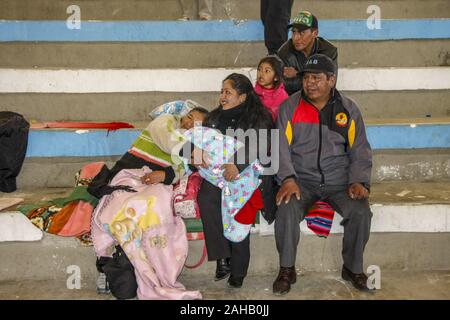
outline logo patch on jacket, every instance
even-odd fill
[[[342,112],[337,114],[335,119],[338,126],[343,127],[347,126],[348,120],[347,115],[344,113]]]

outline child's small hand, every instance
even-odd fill
[[[284,77],[289,78],[293,78],[297,76],[297,70],[293,67],[285,67],[283,72],[284,76]]]
[[[165,179],[165,171],[159,170],[158,171],[154,171],[145,175],[141,177],[141,182],[144,184],[150,185],[152,184],[163,183]]]
[[[196,147],[195,147],[192,152],[191,157],[191,161],[193,165],[198,166],[205,168],[207,168],[210,166],[211,160],[207,152],[203,151],[203,150]]]
[[[225,164],[221,167],[224,169],[223,176],[227,181],[232,181],[236,179],[239,174],[239,171],[235,164]]]

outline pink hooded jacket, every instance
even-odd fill
[[[256,83],[255,88],[256,93],[257,93],[265,107],[270,111],[274,121],[278,114],[279,107],[281,103],[285,101],[288,97],[284,84],[280,84],[277,88],[267,89],[263,87]]]

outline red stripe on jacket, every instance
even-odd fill
[[[298,123],[308,123],[319,124],[319,114],[317,109],[311,104],[307,102],[303,99],[300,99],[299,105],[297,107],[294,112],[293,119],[292,117],[292,122],[293,124]]]

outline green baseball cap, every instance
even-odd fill
[[[290,24],[288,25],[288,29],[292,27],[296,27],[298,30],[302,31],[311,28],[318,28],[318,21],[316,17],[311,13],[308,11],[301,11],[292,19]]]

